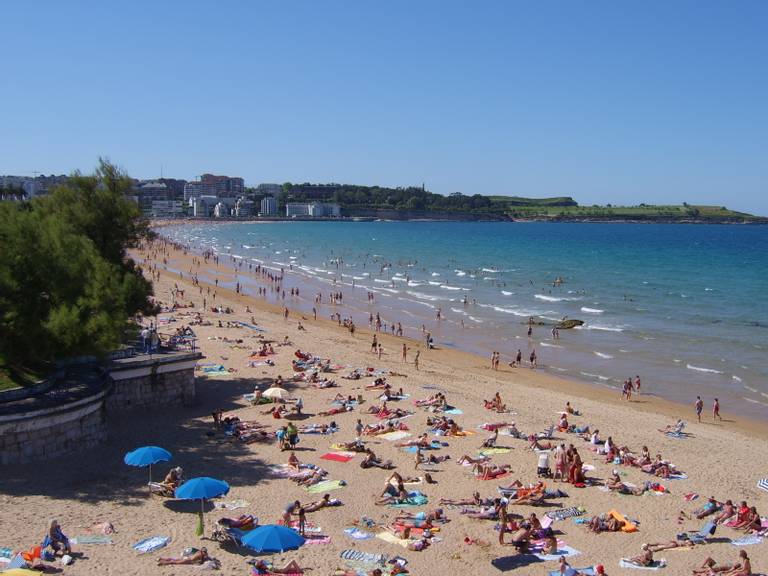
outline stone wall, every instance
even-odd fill
[[[108,410],[151,409],[176,405],[191,405],[195,402],[196,394],[194,367],[201,356],[200,352],[183,352],[150,357],[142,356],[118,360],[111,364],[110,375],[114,382],[113,392],[107,399]]]
[[[107,438],[107,421],[105,407],[105,398],[109,390],[107,389],[91,397],[59,406],[17,414],[0,416],[0,465],[5,465],[42,460],[93,447]]]
[[[41,396],[4,403],[0,412],[0,466],[43,460],[90,448],[106,439],[108,430],[108,412],[140,409],[144,410],[175,405],[190,405],[194,403],[196,394],[194,367],[202,356],[198,351],[188,352],[178,352],[149,356],[144,355],[115,360],[109,365],[110,378],[107,384],[101,383],[95,389],[85,388],[79,396],[58,400]]]

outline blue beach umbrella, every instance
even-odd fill
[[[164,449],[156,446],[144,446],[127,453],[124,458],[124,463],[128,465],[140,467],[149,466],[149,481],[151,482],[151,465],[163,461],[170,461],[172,457],[171,453]]]
[[[189,480],[185,482],[174,491],[177,498],[189,500],[201,500],[201,509],[200,518],[196,533],[202,537],[203,529],[204,503],[206,499],[215,498],[227,494],[230,488],[228,484],[224,481],[208,477],[197,477]]]
[[[300,535],[292,529],[278,525],[264,525],[245,534],[242,538],[242,544],[252,549],[257,552],[282,552],[289,550],[297,549],[304,544],[306,540]]]

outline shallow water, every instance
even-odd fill
[[[618,388],[625,377],[641,375],[644,390],[672,400],[691,403],[699,393],[709,404],[718,395],[724,413],[736,411],[754,418],[766,418],[768,408],[768,226],[727,226],[602,224],[411,222],[283,222],[224,225],[205,223],[163,228],[162,234],[200,250],[209,248],[243,266],[240,279],[249,293],[255,292],[254,276],[248,273],[248,264],[261,264],[286,271],[285,288],[302,287],[302,297],[289,305],[311,311],[317,291],[325,295],[319,314],[330,315],[337,307],[326,304],[329,291],[344,291],[344,306],[337,311],[366,326],[369,312],[380,312],[384,321],[402,323],[407,336],[420,338],[422,323],[432,332],[437,344],[485,354],[498,349],[507,360],[520,348],[525,359],[534,347],[540,363],[553,373]],[[585,320],[583,328],[561,331],[559,340],[553,340],[549,328],[536,326],[529,340],[525,323],[530,316],[547,323],[566,317]],[[375,293],[375,303],[368,304],[366,291]],[[552,285],[557,277],[564,279],[562,285]],[[435,320],[439,308],[444,320]]]

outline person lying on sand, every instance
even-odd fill
[[[179,558],[158,558],[157,563],[158,566],[174,565],[201,565],[211,559],[205,547],[195,551],[189,555],[183,556]]]
[[[276,568],[278,567],[268,565],[264,560],[258,560],[253,564],[251,572],[252,576],[272,574],[303,574],[304,570],[298,564],[294,559],[281,568]]]
[[[541,441],[535,436],[532,435],[528,437],[529,443],[528,449],[532,451],[541,451],[550,450],[555,447],[553,443],[548,441],[544,442]]]
[[[487,456],[480,456],[476,458],[470,456],[465,454],[460,457],[456,462],[462,465],[467,464],[476,464],[481,463],[488,462],[491,458]]]
[[[620,532],[626,523],[617,519],[612,516],[602,515],[598,515],[591,518],[587,526],[590,530],[596,533],[607,532]]]
[[[332,499],[329,494],[325,493],[319,501],[312,502],[302,507],[306,513],[314,512],[324,508],[331,507],[339,506],[343,503],[338,499]]]
[[[671,541],[659,543],[648,543],[646,546],[653,552],[657,552],[670,549],[685,548],[691,548],[695,546],[694,542],[690,540],[685,540],[681,541],[675,540],[671,540]]]
[[[419,447],[418,446],[415,456],[415,469],[417,469],[420,464],[436,464],[441,463],[450,459],[450,455],[436,456],[433,454],[423,455]]]
[[[476,463],[472,470],[475,477],[485,480],[496,478],[505,474],[511,472],[511,465],[506,464],[501,466],[489,463]]]
[[[461,510],[460,513],[471,518],[489,520],[498,520],[498,509],[496,505],[492,504],[493,505],[483,506],[479,510],[466,508]]]
[[[375,453],[372,450],[368,449],[367,454],[363,461],[360,463],[360,467],[365,469],[373,467],[389,470],[395,467],[391,460],[384,461],[376,457]]]
[[[493,498],[482,499],[479,492],[474,492],[471,498],[457,499],[440,498],[440,505],[465,506],[487,506],[493,504]]]
[[[406,447],[415,446],[423,448],[427,448],[431,447],[431,442],[428,437],[427,433],[424,433],[416,439],[410,440],[403,442],[395,443],[395,447]]]

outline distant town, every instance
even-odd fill
[[[157,220],[188,218],[211,219],[412,219],[602,222],[630,221],[636,222],[737,223],[768,223],[768,218],[730,210],[724,206],[709,206],[685,203],[672,205],[652,205],[642,203],[634,206],[580,205],[572,197],[534,198],[507,196],[466,195],[459,192],[443,195],[429,192],[424,185],[398,188],[342,184],[282,183],[262,183],[248,187],[242,177],[205,173],[195,180],[164,178],[145,180],[134,179],[129,194],[146,217]],[[22,201],[48,194],[58,186],[66,185],[69,177],[65,175],[35,175],[28,176],[0,175],[0,201]]]

